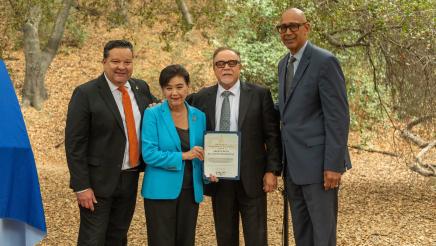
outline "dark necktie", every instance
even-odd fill
[[[288,97],[290,92],[290,88],[291,88],[294,75],[294,63],[296,60],[296,58],[292,56],[291,56],[289,60],[288,60],[286,76],[285,83],[285,92],[284,94],[286,99]]]
[[[128,92],[124,86],[120,86],[118,89],[122,94],[122,101],[127,131],[129,146],[129,162],[131,167],[134,168],[133,167],[137,166],[139,158],[139,149],[137,136],[135,123],[132,106],[130,98]]]
[[[231,115],[230,109],[230,105],[229,96],[233,93],[229,91],[224,91],[220,94],[224,97],[223,100],[221,110],[220,118],[219,129],[221,131],[230,131],[230,113]]]

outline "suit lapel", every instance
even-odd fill
[[[208,95],[206,112],[209,123],[209,124],[211,127],[210,131],[211,130],[214,131],[216,126],[215,121],[216,100],[217,95],[218,85],[214,85],[209,88]]]
[[[131,86],[131,88],[134,94],[139,110],[142,116],[147,106],[146,103],[145,96],[140,93],[139,88],[136,81],[135,81],[131,79],[128,81]]]
[[[117,122],[118,125],[121,129],[124,135],[124,128],[122,120],[121,115],[117,106],[115,100],[108,84],[103,74],[99,78],[98,85],[100,96],[101,96],[112,113]]]
[[[238,129],[239,131],[242,127],[247,111],[249,107],[252,95],[252,93],[250,93],[251,89],[243,82],[241,80],[240,85],[240,100],[239,105],[238,124]]]
[[[171,112],[169,108],[168,102],[166,100],[160,105],[163,119],[166,126],[165,128],[168,130],[170,136],[176,145],[177,148],[180,152],[181,150],[181,142],[171,115]]]
[[[305,49],[300,62],[299,62],[297,70],[293,79],[292,85],[289,93],[289,97],[286,98],[286,104],[289,102],[296,88],[300,82],[310,62],[311,53],[312,51],[312,47],[310,43],[308,43]]]
[[[280,109],[284,109],[283,108],[285,104],[285,81],[286,67],[287,61],[289,58],[289,52],[281,61],[279,64],[279,103]],[[280,110],[281,112],[284,110]]]
[[[189,105],[185,102],[185,106],[187,107],[188,113],[188,118],[189,132],[190,148],[192,149],[196,144],[195,140],[196,138],[195,133],[197,118],[197,116],[193,111]]]

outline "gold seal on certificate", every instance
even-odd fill
[[[207,178],[211,174],[221,179],[230,179],[239,180],[240,141],[238,132],[206,132],[204,140],[204,148],[205,152],[204,161],[204,174]]]

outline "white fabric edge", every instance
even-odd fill
[[[46,236],[46,232],[42,231],[39,229],[29,225],[21,221],[16,220],[12,219],[0,218],[0,244],[3,246],[33,246],[38,243]]]

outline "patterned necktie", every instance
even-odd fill
[[[290,92],[290,88],[291,88],[294,75],[294,63],[296,60],[297,59],[293,56],[291,56],[289,60],[288,60],[286,76],[285,83],[285,92],[284,94],[286,99],[288,97]]]
[[[132,168],[137,166],[138,165],[139,155],[139,149],[137,136],[135,122],[133,113],[132,104],[128,92],[124,86],[119,86],[118,89],[122,94],[122,101],[127,131],[129,146],[129,161],[130,165]]]
[[[220,131],[230,131],[230,105],[229,96],[233,93],[229,91],[224,91],[220,94],[224,97],[221,109],[221,113],[220,117],[219,128]]]

